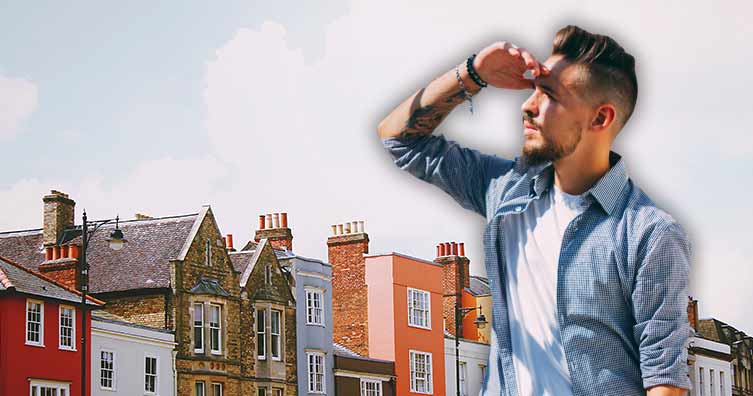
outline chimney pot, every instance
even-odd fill
[[[275,213],[273,214],[274,228],[280,228],[280,218],[279,213]]]
[[[439,257],[442,257],[446,255],[446,252],[444,243],[440,243],[439,246]]]
[[[233,249],[233,235],[231,234],[227,234],[226,239],[226,247],[230,249]]]
[[[337,227],[338,231],[338,235],[343,235],[343,224],[338,224]]]
[[[67,245],[62,245],[64,246],[61,246],[60,258],[68,258],[69,250]]]
[[[365,233],[365,229],[364,227],[365,221],[359,221],[359,225],[360,231],[361,233]]]
[[[222,237],[223,244],[226,248],[228,246],[227,243],[226,237]]]
[[[447,256],[451,255],[451,246],[449,242],[445,242],[444,245],[445,250],[444,255]]]
[[[452,255],[456,255],[458,254],[458,250],[457,243],[455,242],[451,242],[451,253]]]
[[[69,254],[70,258],[77,259],[78,259],[79,255],[79,246],[74,244],[69,246]]]
[[[459,255],[463,257],[465,257],[465,252],[464,243],[460,242],[462,243],[459,243]]]
[[[332,235],[337,235],[337,225],[331,225]]]
[[[53,247],[50,246],[45,248],[45,260],[50,261],[48,260],[52,260],[53,254]]]
[[[284,212],[280,214],[282,215],[281,216],[282,228],[287,228],[288,226],[288,221],[287,214],[288,213]]]
[[[267,214],[266,217],[266,225],[267,229],[271,229],[274,228],[272,217],[272,214]]]
[[[265,229],[265,216],[263,215],[259,215],[259,226],[258,228],[262,230]]]
[[[352,229],[353,233],[357,233],[359,232],[358,227],[358,222],[356,221],[352,221]]]
[[[347,234],[351,234],[351,224],[352,223],[348,222],[346,223],[345,224],[345,233]]]
[[[53,252],[52,259],[54,260],[58,260],[60,257],[60,247],[58,246],[54,246],[53,248]]]
[[[441,248],[439,244],[436,247],[437,251],[436,252],[436,257],[440,257],[441,255]]]

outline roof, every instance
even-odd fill
[[[41,274],[26,268],[19,264],[5,257],[0,257],[0,291],[12,291],[40,297],[47,298],[76,303],[81,303],[81,293]],[[100,306],[104,304],[103,302],[87,295],[87,301],[89,305]]]
[[[483,277],[471,275],[469,282],[469,288],[465,289],[471,293],[471,294],[477,297],[483,296],[487,296],[491,295],[488,279]]]
[[[119,225],[127,241],[126,245],[122,250],[116,251],[110,249],[106,240],[115,224],[104,225],[101,230],[93,234],[88,249],[87,259],[90,266],[90,293],[101,293],[139,289],[165,288],[170,287],[170,260],[178,259],[188,243],[195,223],[202,220],[198,213],[188,215],[121,221]],[[42,243],[42,229],[0,233],[0,255],[10,258],[28,269],[36,271],[45,258]],[[69,242],[80,242],[80,236],[74,236]]]
[[[238,272],[242,274],[251,262],[256,260],[253,258],[261,242],[257,242],[249,241],[244,250],[233,252],[229,252],[229,256],[234,269]],[[282,260],[300,257],[288,251],[272,248],[278,260]],[[313,261],[313,259],[303,258],[309,261]]]
[[[360,358],[364,358],[362,356],[342,345],[337,343],[333,343],[333,348],[334,354],[341,356]]]
[[[173,334],[172,330],[142,325],[131,322],[119,316],[103,310],[92,311],[92,320],[96,321],[116,324],[140,329],[155,331],[168,334]]]

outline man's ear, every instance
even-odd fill
[[[598,106],[596,110],[596,113],[591,122],[590,128],[596,130],[606,130],[615,123],[616,111],[615,106],[609,103],[605,103]]]

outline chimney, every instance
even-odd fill
[[[691,327],[697,332],[698,330],[698,300],[694,300],[692,296],[688,296],[689,301],[688,302],[687,309],[688,319]]]
[[[343,345],[363,356],[369,356],[368,345],[368,297],[365,279],[365,261],[364,254],[369,253],[369,238],[364,229],[364,221],[355,221],[342,224],[331,225],[332,233],[327,239],[328,253],[328,261],[332,265],[333,329],[334,341]]]
[[[464,243],[448,242],[437,244],[438,257],[433,261],[443,266],[443,315],[445,319],[445,329],[451,334],[455,335],[455,309],[462,306],[462,290],[470,287],[470,273],[469,266],[470,262],[468,258],[464,256],[465,250]],[[464,333],[461,320],[459,327],[461,338]]]
[[[74,214],[75,202],[64,193],[55,190],[51,190],[50,194],[43,197],[44,208],[43,215],[43,243],[44,247],[56,245],[61,235],[66,228],[71,228],[74,224]]]
[[[254,241],[258,242],[264,238],[268,239],[272,247],[276,249],[292,251],[292,242],[293,238],[291,230],[288,226],[288,222],[287,213],[275,213],[273,214],[259,215],[259,228],[255,233]]]
[[[225,238],[224,236],[223,239],[225,242],[226,247],[227,251],[231,252],[235,252],[236,250],[233,245],[233,235],[231,234],[227,234]]]

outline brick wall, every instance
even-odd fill
[[[103,310],[119,316],[127,320],[135,323],[158,328],[165,328],[166,324],[165,301],[165,294],[161,293],[157,294],[133,296],[126,296],[108,299]]]
[[[363,356],[368,356],[368,296],[365,278],[365,260],[363,255],[368,253],[369,239],[367,233],[356,233],[358,234],[336,235],[328,238],[328,259],[332,267],[333,318],[334,316],[333,331],[334,342],[341,344]]]
[[[458,301],[458,297],[464,288],[470,287],[469,260],[465,257],[454,255],[437,257],[434,261],[443,266],[443,316],[445,319],[445,328],[450,334],[455,335],[455,308]]]

